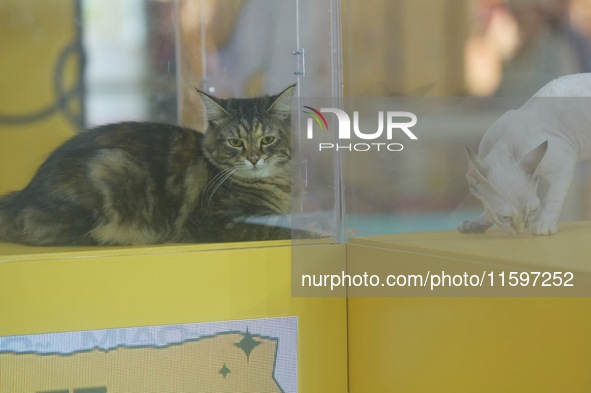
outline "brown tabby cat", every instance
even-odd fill
[[[0,242],[16,242],[34,245],[60,245],[93,244],[106,245],[261,240],[291,237],[289,229],[246,223],[244,218],[289,214],[292,198],[298,191],[291,189],[291,148],[290,115],[294,85],[277,95],[243,99],[219,99],[200,92],[200,96],[206,110],[208,129],[204,134],[179,126],[142,122],[126,122],[102,126],[77,135],[55,150],[41,166],[31,182],[22,190],[0,198]]]

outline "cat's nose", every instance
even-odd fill
[[[255,166],[260,159],[260,156],[259,156],[256,154],[250,154],[247,156],[247,160],[251,162]]]
[[[521,235],[525,233],[526,228],[525,224],[521,223],[517,223],[519,224],[514,225],[513,229],[517,235]]]

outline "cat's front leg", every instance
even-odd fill
[[[493,224],[488,218],[485,212],[482,212],[476,219],[472,221],[462,221],[458,226],[459,232],[464,233],[482,233],[489,229]]]
[[[542,236],[547,235],[552,235],[556,233],[558,229],[558,221],[550,219],[537,219],[531,224],[532,234]]]
[[[562,203],[559,203],[556,201],[548,203],[542,203],[548,206],[542,209],[536,218],[535,217],[530,225],[531,230],[533,234],[541,236],[550,235],[557,233],[558,228],[558,224]]]
[[[531,230],[534,235],[551,235],[556,233],[558,229],[558,224],[563,204],[568,192],[574,173],[576,163],[574,161],[566,163],[563,161],[562,166],[559,170],[555,170],[546,175],[541,182],[538,194],[540,197],[541,208],[538,216],[533,219],[530,225]]]

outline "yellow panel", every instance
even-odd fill
[[[456,393],[541,392],[591,392],[589,368],[591,361],[591,299],[484,299],[449,298],[433,299],[375,298],[371,299],[349,299],[349,326],[350,392],[452,392]]]
[[[50,119],[35,123],[35,127],[17,127],[9,129],[0,125],[0,195],[19,190],[26,186],[39,166],[54,149],[70,137],[74,135],[74,131],[69,123],[58,115],[53,115]]]
[[[0,120],[5,120],[2,116],[19,117],[27,116],[56,105],[57,99],[54,89],[57,76],[63,78],[61,86],[66,90],[70,89],[80,77],[76,57],[69,57],[65,64],[64,72],[56,75],[58,60],[62,51],[75,41],[76,20],[73,0],[32,1],[10,0],[3,0],[0,7]],[[4,121],[0,121],[0,195],[22,188],[29,180],[36,169],[50,151],[75,133],[74,127],[58,112],[41,120],[19,124],[11,124]],[[82,104],[76,98],[72,98],[69,103],[70,107],[78,107]]]
[[[350,393],[375,392],[586,392],[591,390],[589,367],[591,361],[591,298],[403,298],[385,297],[381,298],[352,298],[348,300]],[[444,269],[454,263],[460,266],[488,267],[493,265],[506,270],[536,267],[573,268],[585,276],[591,268],[589,253],[590,223],[562,224],[560,233],[553,237],[511,237],[496,231],[480,235],[462,235],[453,231],[415,234],[389,235],[352,239],[348,249],[348,266],[353,269],[364,266],[370,272],[373,266],[388,266],[392,273],[397,273],[397,267],[405,265],[438,264]]]
[[[105,248],[38,248],[4,244],[0,247],[0,299],[0,335],[10,335],[179,323],[289,316],[299,316],[299,384],[301,391],[347,392],[346,301],[342,298],[291,298],[291,248],[287,242],[229,244],[225,250],[213,245],[170,245],[145,248],[135,247]],[[315,245],[310,247],[310,258],[316,259],[318,263],[344,257],[344,245]]]

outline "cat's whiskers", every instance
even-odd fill
[[[290,158],[286,158],[276,157],[273,161],[273,163],[278,164],[286,164],[291,162],[291,160]],[[271,161],[270,159],[269,161]]]
[[[204,190],[203,191],[204,195],[208,193],[210,188],[215,185],[217,181],[225,175],[225,174],[234,169],[234,166],[230,167],[222,170],[215,175],[207,184]]]
[[[209,194],[207,205],[207,208],[209,208],[211,204],[212,199],[214,195],[223,183],[239,169],[235,166],[231,167],[227,168],[216,175],[208,184],[205,190],[204,196],[205,195]],[[209,193],[209,189],[212,187],[214,188]]]

